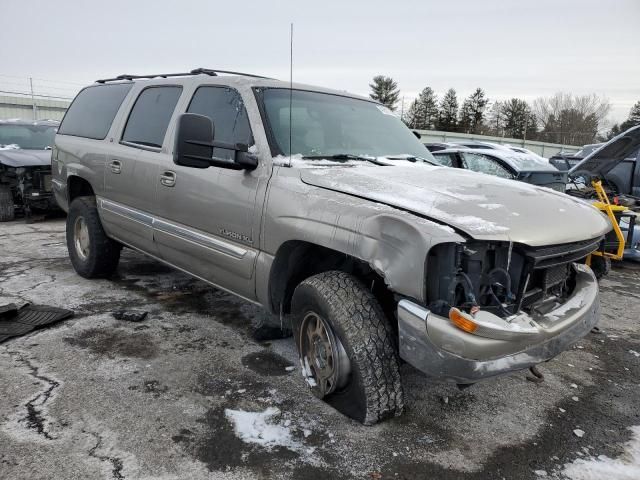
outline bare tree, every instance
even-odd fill
[[[563,92],[559,92],[550,97],[542,97],[535,100],[533,106],[533,110],[537,119],[542,128],[540,135],[541,140],[558,143],[581,145],[594,142],[599,131],[604,125],[611,106],[608,99],[594,94],[579,96]]]

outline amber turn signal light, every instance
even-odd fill
[[[449,318],[454,325],[465,332],[472,333],[476,331],[478,327],[478,325],[470,319],[462,312],[456,308],[451,308],[449,312]]]

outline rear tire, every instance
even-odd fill
[[[73,200],[69,209],[66,225],[66,239],[70,260],[76,272],[84,278],[108,278],[117,270],[122,245],[106,236],[98,214],[95,197],[83,196]]]
[[[11,221],[15,219],[15,208],[13,196],[10,187],[5,185],[0,185],[0,222],[6,222]]]
[[[304,376],[313,393],[342,413],[366,425],[372,425],[384,419],[402,414],[403,407],[403,395],[394,333],[378,302],[368,289],[354,277],[344,272],[330,271],[307,278],[295,290],[292,301],[293,329]]]
[[[605,276],[609,274],[611,269],[611,258],[597,255],[591,255],[591,264],[590,266],[595,275],[598,280]]]

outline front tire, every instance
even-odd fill
[[[5,185],[0,185],[0,222],[4,222],[13,221],[15,218],[15,208],[13,196],[10,187]]]
[[[344,414],[366,425],[371,425],[390,417],[400,415],[403,409],[403,395],[394,333],[376,299],[358,279],[344,272],[328,271],[311,277],[303,281],[295,290],[292,301],[294,339],[298,348],[303,374],[313,393]]]
[[[609,274],[611,269],[611,258],[598,255],[592,255],[591,257],[590,266],[595,275],[598,280]]]
[[[74,198],[69,209],[66,225],[66,234],[67,246],[71,262],[76,272],[84,278],[106,278],[112,275],[116,269],[119,261],[122,245],[106,236],[98,214],[95,197],[86,196]]]

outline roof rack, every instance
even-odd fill
[[[217,76],[220,74],[236,75],[262,79],[271,79],[273,78],[246,73],[215,69],[197,68],[189,72],[181,73],[149,74],[151,75],[132,75],[126,74],[120,75],[114,78],[96,80],[96,83],[103,83],[115,81],[128,80],[158,78],[158,77],[163,78],[183,76],[187,76],[203,74],[211,76]]]

